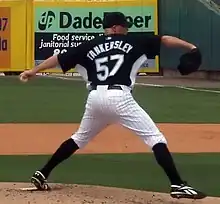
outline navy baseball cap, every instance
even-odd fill
[[[104,30],[106,28],[110,28],[115,25],[119,25],[123,27],[129,28],[129,27],[133,24],[128,21],[127,21],[126,17],[123,13],[119,12],[105,12],[104,15],[103,22],[103,26]]]

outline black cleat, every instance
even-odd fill
[[[46,191],[51,189],[50,188],[45,177],[40,171],[36,171],[32,177],[31,179],[31,183],[33,183],[38,190]]]
[[[171,185],[171,191],[170,193],[171,197],[179,199],[181,198],[194,199],[202,199],[208,196],[203,193],[189,186],[185,183],[184,184],[178,185]]]

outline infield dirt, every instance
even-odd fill
[[[67,204],[71,203],[84,204],[90,203],[101,204],[123,203],[128,204],[188,204],[192,203],[197,204],[215,204],[220,203],[220,198],[207,198],[201,201],[175,200],[166,194],[132,190],[94,186],[71,185],[57,184],[52,185],[53,190],[49,192],[22,192],[16,189],[20,187],[29,187],[31,184],[11,183],[0,183],[0,203],[5,204],[30,204],[34,203],[39,204],[58,204],[63,203]],[[78,129],[78,124],[0,124],[0,133],[1,137],[0,150],[0,155],[13,155],[36,154],[50,154],[54,152],[58,146],[74,132]],[[196,124],[157,124],[168,140],[169,147],[172,152],[220,152],[220,125]],[[104,130],[96,137],[83,149],[78,152],[78,154],[103,153],[122,153],[145,152],[151,151],[136,135],[121,126],[113,125]]]

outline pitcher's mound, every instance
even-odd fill
[[[140,204],[220,204],[220,198],[207,198],[202,200],[194,201],[183,199],[180,200],[172,199],[169,195],[165,194],[150,192],[133,190],[114,188],[95,186],[75,185],[53,184],[51,185],[52,189],[51,191],[29,191],[19,190],[22,188],[33,187],[29,184],[21,183],[0,183],[0,197],[1,203],[8,204],[59,204],[63,203],[68,204],[72,203],[81,204]]]

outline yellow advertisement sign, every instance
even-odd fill
[[[27,46],[26,40],[27,42],[26,33],[27,28],[26,15],[26,0],[6,0],[2,1],[0,0],[0,72],[7,71],[23,71],[26,67],[26,55],[27,49],[26,44]],[[31,21],[28,22],[31,23]]]
[[[103,34],[101,22],[105,12],[114,11],[120,11],[124,13],[129,21],[133,23],[132,27],[129,28],[133,35],[141,33],[158,33],[157,0],[137,0],[105,1],[65,1],[60,0],[59,3],[49,1],[39,1],[35,0],[33,8],[33,34],[34,32],[33,41],[33,57],[34,65],[37,65],[49,57],[56,54],[64,52],[68,52],[68,50],[77,46],[83,42],[93,39],[98,36]],[[159,73],[158,56],[154,59],[149,59],[148,64],[143,65],[146,66],[139,72],[154,73]],[[56,68],[50,72],[61,72],[60,68]],[[73,68],[70,72],[74,72]]]

